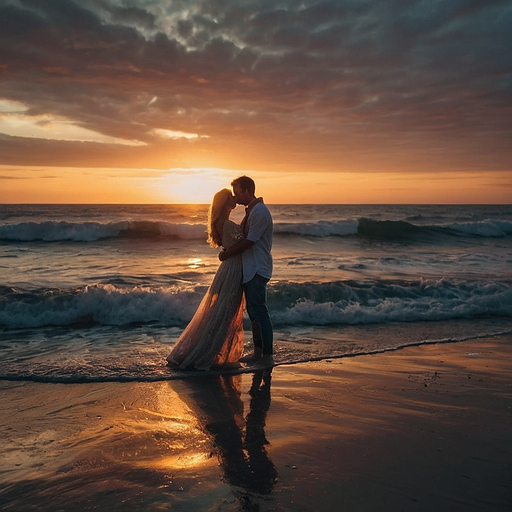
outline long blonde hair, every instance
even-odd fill
[[[214,248],[222,245],[222,235],[216,227],[216,222],[221,218],[228,200],[233,195],[229,189],[223,189],[215,194],[209,209],[208,216],[208,235],[207,242]]]

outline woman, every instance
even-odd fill
[[[169,366],[181,369],[219,369],[237,366],[243,352],[243,307],[242,264],[241,255],[239,254],[221,262],[211,285],[202,300],[194,316],[180,337],[167,359]],[[222,245],[225,249],[243,238],[241,227],[229,220],[230,213],[237,205],[230,190],[224,189],[215,194],[208,215],[208,242],[213,248]]]

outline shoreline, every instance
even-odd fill
[[[294,511],[338,510],[360,512],[380,510],[509,511],[512,501],[512,334],[461,341],[425,343],[384,352],[277,366],[270,372],[148,382],[107,382],[66,384],[0,380],[1,435],[0,508],[4,510],[155,510],[233,510]]]
[[[166,371],[147,375],[134,374],[132,375],[119,373],[101,376],[77,375],[46,375],[33,373],[26,377],[23,373],[0,373],[0,382],[31,382],[45,384],[58,384],[75,385],[110,383],[151,383],[212,377],[223,375],[251,374],[255,372],[253,368],[242,365],[238,368],[230,370],[175,370],[167,366],[161,353],[161,361],[160,368]],[[396,352],[409,348],[441,344],[453,344],[505,336],[512,336],[512,330],[508,327],[500,330],[494,330],[470,335],[464,330],[465,334],[460,337],[423,338],[416,341],[408,340],[399,345],[376,348],[319,355],[305,354],[298,355],[285,351],[275,353],[273,368],[291,366],[302,364],[343,359],[347,358],[371,356]],[[330,331],[323,326],[315,328],[316,340],[319,344],[326,341],[332,344],[337,342],[339,334],[335,331]],[[372,339],[377,338],[384,333],[378,331],[367,333]],[[287,340],[283,346],[293,344],[295,341]],[[395,332],[394,337],[400,337],[404,332]],[[456,321],[444,322],[445,324],[454,325]],[[309,344],[313,345],[310,334],[308,334]],[[165,354],[171,349],[172,347],[166,347]],[[386,337],[390,337],[389,333],[385,333]],[[399,323],[394,327],[403,325]],[[248,331],[247,336],[252,335]],[[358,341],[349,340],[353,343]],[[436,322],[437,327],[440,322]]]

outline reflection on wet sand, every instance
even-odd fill
[[[31,383],[1,386],[1,406],[7,410],[0,422],[3,438],[0,453],[3,465],[0,474],[0,509],[19,512],[38,509],[42,512],[58,510],[82,510],[92,504],[100,510],[166,510],[187,505],[186,510],[209,510],[217,500],[226,500],[245,511],[258,509],[258,502],[273,490],[277,472],[267,453],[265,422],[270,403],[270,372],[251,375],[201,377],[161,383],[96,384],[67,386]]]
[[[196,415],[200,426],[212,440],[214,450],[221,465],[225,481],[233,486],[244,510],[255,510],[250,493],[269,494],[273,489],[278,473],[267,452],[266,446],[268,442],[265,435],[265,425],[266,415],[271,403],[271,369],[255,372],[249,393],[251,397],[249,411],[244,419],[243,402],[241,396],[241,383],[242,375],[217,375],[210,378],[188,379],[178,383],[185,389],[180,397]]]

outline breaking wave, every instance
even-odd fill
[[[308,283],[278,282],[269,286],[268,301],[275,326],[300,325],[354,325],[402,322],[431,321],[488,317],[512,317],[512,282],[458,282],[446,280],[390,281],[376,281],[370,282],[341,281],[326,283]],[[0,328],[7,329],[34,328],[52,326],[122,325],[156,323],[166,326],[184,327],[192,317],[206,289],[202,286],[185,288],[175,287],[140,287],[123,288],[112,285],[95,285],[69,289],[51,289],[23,290],[0,286]]]
[[[103,239],[119,237],[146,238],[166,237],[184,239],[206,239],[206,227],[201,224],[175,223],[147,221],[124,221],[108,223],[88,222],[75,223],[63,221],[58,222],[52,221],[38,223],[34,222],[29,222],[0,226],[0,240],[22,242],[38,241],[51,242],[62,241],[91,242]]]
[[[0,241],[9,242],[54,242],[61,241],[88,242],[117,237],[144,238],[171,238],[185,240],[205,240],[207,227],[203,224],[175,223],[160,221],[123,221],[107,223],[87,222],[48,221],[46,222],[25,222],[0,226]],[[490,220],[460,223],[421,225],[406,221],[376,220],[361,218],[356,220],[322,221],[311,223],[292,223],[276,222],[274,227],[275,235],[322,237],[333,237],[356,236],[386,240],[412,238],[423,235],[469,237],[501,238],[512,234],[512,222],[499,220]]]

